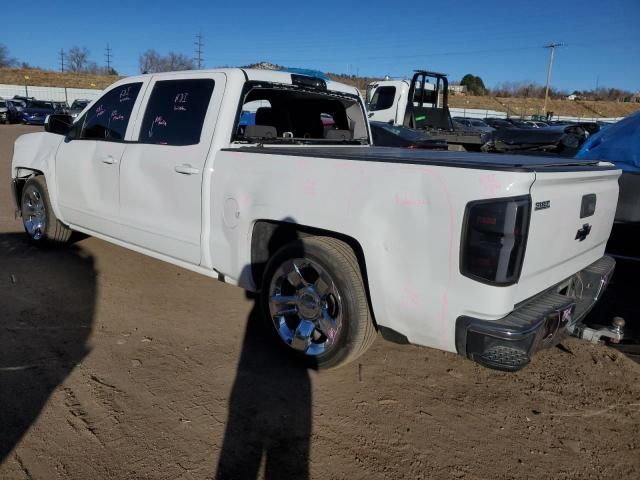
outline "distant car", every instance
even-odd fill
[[[91,104],[91,100],[85,99],[75,99],[72,103],[68,110],[68,114],[75,118],[79,115],[90,102]]]
[[[462,117],[454,117],[453,120],[465,126],[478,130],[485,132],[492,132],[496,129],[479,119]]]
[[[56,102],[35,100],[27,101],[27,105],[22,112],[22,123],[27,124],[34,124],[43,125],[47,116],[48,115],[56,113],[64,113],[64,112],[60,105]]]
[[[22,100],[13,98],[14,99],[7,99],[6,102],[12,105],[16,110],[18,114],[18,122],[21,117],[21,113],[26,106],[26,102]]]
[[[510,118],[506,121],[510,122],[513,125],[518,128],[530,129],[534,128],[538,128],[531,124],[530,122],[518,119]]]
[[[544,128],[550,126],[546,123],[541,121],[529,120],[524,123],[526,123],[530,125],[534,128]]]
[[[490,126],[495,129],[514,128],[516,127],[510,122],[504,119],[496,118],[486,118],[485,117],[484,122]]]
[[[8,100],[0,99],[0,122],[8,124],[13,123],[19,121],[19,115],[17,110],[15,106]]]
[[[401,126],[393,125],[389,123],[373,121],[370,124],[373,142],[374,146],[379,146],[409,148],[420,149],[447,150],[448,146],[446,141],[438,139],[434,139],[424,132],[406,128]]]

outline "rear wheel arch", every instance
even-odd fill
[[[270,258],[283,246],[299,239],[312,236],[327,237],[335,238],[344,242],[352,249],[358,261],[371,313],[375,325],[375,314],[372,307],[366,263],[364,251],[359,241],[352,237],[338,232],[300,224],[285,221],[259,220],[254,223],[251,236],[251,272],[255,285],[259,287],[262,283],[266,265]]]

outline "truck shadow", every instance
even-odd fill
[[[227,422],[215,478],[219,480],[238,479],[255,479],[261,477],[277,480],[291,479],[304,480],[309,478],[309,456],[312,421],[312,392],[309,370],[316,368],[312,361],[305,365],[292,357],[276,335],[274,328],[263,314],[259,297],[255,294],[247,293],[247,297],[255,302],[248,318],[239,363],[229,402]],[[273,254],[276,248],[269,244],[269,257]],[[281,240],[281,236],[277,233],[271,237]],[[264,265],[260,264],[257,268],[262,272]]]
[[[29,243],[23,233],[0,234],[0,465],[5,460],[38,417],[49,397],[88,353],[87,339],[92,329],[96,291],[94,260],[77,248],[38,248]]]

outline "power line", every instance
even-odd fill
[[[194,60],[196,64],[197,69],[201,69],[203,65],[203,58],[202,58],[204,42],[203,41],[203,36],[201,32],[196,35],[196,42],[194,43],[196,47],[195,52],[196,56]]]
[[[547,107],[548,94],[551,76],[554,56],[554,52],[555,48],[564,45],[561,43],[553,43],[546,45],[542,48],[550,48],[550,56],[547,75],[546,85],[545,90],[545,94],[543,107],[543,111],[546,116],[547,112],[546,105]]]
[[[105,57],[107,69],[107,73],[111,73],[112,70],[111,65],[112,54],[112,50],[109,45],[108,43],[105,50]]]
[[[64,64],[65,54],[63,49],[61,48],[59,52],[60,64],[60,71],[63,72],[64,72]]]

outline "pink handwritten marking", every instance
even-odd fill
[[[297,163],[297,167],[300,169],[307,169],[310,167],[311,163],[308,159],[300,158]]]
[[[449,222],[448,243],[448,269],[446,285],[441,298],[440,321],[441,335],[445,335],[445,322],[448,308],[449,294],[451,287],[453,276],[453,255],[454,233],[454,224],[455,220],[453,204],[451,194],[446,182],[439,171],[427,166],[416,166],[409,168],[424,174],[430,175],[436,179],[438,184],[442,189],[447,202]]]
[[[411,286],[406,285],[403,291],[403,294],[400,300],[402,306],[412,309],[416,309],[419,306],[420,302],[418,293],[413,290]]]
[[[426,206],[428,203],[427,199],[423,198],[414,197],[408,194],[396,194],[394,198],[396,205],[408,207],[415,206]]]
[[[244,209],[248,206],[249,202],[249,197],[247,193],[243,193],[241,197],[240,203],[242,208]]]
[[[131,99],[129,95],[130,93],[130,88],[132,87],[128,87],[126,88],[121,90],[120,94],[119,95],[119,101],[122,102],[128,101]]]
[[[114,121],[124,120],[124,115],[119,114],[117,110],[113,110],[111,114],[111,120]]]
[[[315,180],[311,179],[307,179],[304,183],[304,186],[303,186],[305,193],[309,196],[315,197],[316,193],[316,186],[317,184]]]
[[[99,117],[105,113],[106,111],[105,107],[103,105],[99,105],[96,110],[96,116]]]
[[[156,116],[152,124],[148,133],[148,137],[151,138],[153,135],[153,129],[155,125],[163,127],[167,126],[167,124],[166,120],[164,120],[162,116]]]
[[[502,187],[495,174],[485,174],[480,177],[480,182],[482,186],[485,193],[490,196],[495,196],[501,191]]]

